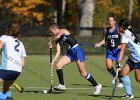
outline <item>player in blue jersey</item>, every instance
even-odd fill
[[[106,57],[106,66],[109,73],[111,73],[111,74],[113,77],[112,83],[114,84],[115,78],[116,73],[113,67],[113,62],[114,60],[116,64],[116,60],[117,62],[119,57],[120,51],[120,41],[121,43],[120,39],[120,35],[117,28],[115,18],[113,14],[110,14],[109,19],[109,26],[110,27],[106,28],[105,33],[103,38],[100,42],[95,44],[95,47],[100,47],[107,41]],[[119,71],[119,76],[120,82],[117,86],[117,87],[121,87],[119,88],[123,87],[123,85],[120,78],[121,76],[120,72]]]
[[[134,97],[132,93],[131,84],[130,79],[128,75],[133,69],[135,73],[135,77],[138,82],[140,82],[140,43],[138,38],[134,33],[131,28],[127,20],[125,19],[121,19],[119,23],[119,29],[122,33],[123,32],[121,44],[121,49],[120,56],[118,61],[121,62],[122,62],[122,61],[126,47],[129,47],[127,48],[131,51],[131,55],[129,55],[129,57],[126,62],[124,66],[121,71],[121,73],[123,77],[121,78],[124,85],[125,90],[126,94],[122,96],[124,97],[122,98],[134,98]]]
[[[94,94],[97,95],[99,94],[102,87],[102,85],[96,82],[94,78],[93,79],[92,75],[86,72],[85,63],[84,64],[85,60],[84,54],[81,48],[78,44],[76,40],[70,33],[67,29],[63,29],[59,28],[60,27],[55,24],[54,24],[49,27],[49,31],[55,36],[49,44],[51,44],[54,40],[56,43],[56,49],[57,51],[55,56],[53,60],[52,61],[51,67],[52,65],[53,67],[53,65],[58,58],[61,52],[61,49],[64,45],[67,50],[67,54],[63,56],[62,57],[57,63],[56,66],[56,71],[58,76],[59,82],[60,84],[58,86],[54,86],[54,89],[57,90],[66,90],[64,83],[63,75],[63,71],[62,69],[64,66],[73,62],[76,62],[77,66],[82,77],[86,78],[87,80],[93,84],[94,88]]]
[[[19,26],[17,22],[14,21],[10,23],[7,30],[6,34],[1,36],[0,39],[0,48],[2,51],[2,62],[0,68],[0,83],[3,83],[3,92],[0,92],[0,100],[12,100],[11,93],[11,91],[9,91],[9,88],[17,78],[20,74],[25,63],[25,59],[23,59],[27,56],[26,55],[25,49],[23,43],[18,39],[19,33]]]

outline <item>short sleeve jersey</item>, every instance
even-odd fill
[[[123,34],[121,43],[126,43],[128,47],[128,48],[132,53],[130,57],[131,60],[137,63],[138,62],[140,62],[140,45],[135,43],[135,41],[134,43],[135,38],[134,34],[128,30],[125,30],[124,34]]]
[[[10,70],[20,72],[22,71],[22,58],[25,57],[26,57],[26,52],[24,46],[22,42],[16,38],[12,37],[13,36],[2,35],[0,38],[0,39],[4,44],[3,43],[2,54],[2,62],[0,68],[1,69],[6,70]]]

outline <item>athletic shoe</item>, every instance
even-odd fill
[[[96,87],[95,85],[94,91],[94,95],[98,95],[99,94],[102,87],[101,83],[100,85],[99,83]]]
[[[13,100],[13,98],[11,97],[7,97],[6,100]]]
[[[63,85],[59,84],[58,86],[54,86],[54,90],[65,91],[66,90],[65,85]]]
[[[113,77],[112,83],[114,86],[115,82],[115,77]]]
[[[119,88],[123,88],[125,86],[121,83],[118,83],[117,87]]]
[[[12,94],[11,91],[7,91],[5,94],[6,97],[11,97]]]
[[[135,97],[133,95],[129,95],[125,94],[120,98],[130,98],[131,99]]]

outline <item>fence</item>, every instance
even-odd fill
[[[48,54],[48,41],[49,41],[47,37],[49,33],[47,29],[47,27],[35,26],[26,25],[21,27],[21,31],[23,36],[22,40],[25,46],[27,53],[28,54]],[[76,33],[73,32],[76,32],[78,31],[78,27],[68,27],[68,28],[72,33],[73,34],[74,33],[75,34],[75,37],[78,41],[80,43],[96,43],[100,41],[102,37],[103,29],[104,28],[87,28],[93,31],[93,35],[89,37],[81,36],[76,35]],[[87,54],[105,54],[105,52],[106,48],[98,48],[82,46],[82,48],[86,55]],[[4,34],[8,25],[9,24],[2,24],[4,25],[0,25],[0,33],[1,35]],[[56,52],[54,48],[53,51],[54,54]],[[140,31],[137,32],[140,33]],[[65,54],[65,49],[64,52]],[[138,35],[140,35],[139,33]]]

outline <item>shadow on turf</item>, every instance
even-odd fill
[[[27,90],[23,92],[26,93],[31,93],[29,92],[33,93],[37,93],[44,94],[43,91],[31,90]],[[54,91],[51,93],[46,93],[49,94],[61,94],[65,92],[60,91]]]
[[[71,84],[69,85],[80,86],[92,86],[94,85],[84,84]],[[114,86],[110,86],[104,85],[101,87],[111,87],[112,88]]]
[[[110,95],[87,95],[90,96],[100,98],[107,99],[111,97]],[[113,98],[121,98],[123,96],[113,96]],[[140,98],[140,97],[133,97],[136,98]]]

